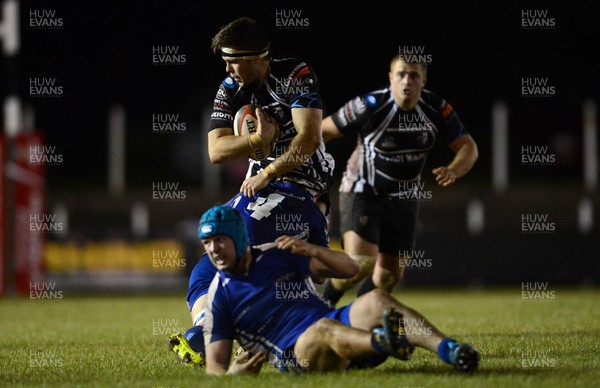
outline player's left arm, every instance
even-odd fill
[[[219,340],[209,344],[206,348],[206,374],[219,376],[227,374],[230,375],[235,375],[247,373],[259,373],[266,360],[265,355],[261,352],[255,354],[251,356],[249,352],[245,352],[242,356],[234,359],[229,367],[229,361],[231,357],[232,347],[233,340]]]
[[[444,187],[451,185],[459,178],[463,176],[469,172],[475,163],[478,157],[478,146],[470,134],[464,134],[451,142],[449,146],[455,155],[451,163],[446,166],[441,166],[432,170],[433,174],[436,175],[436,180],[438,184]]]
[[[210,375],[222,375],[227,373],[231,356],[233,341],[224,339],[209,343],[205,348],[206,358],[206,373]]]
[[[244,181],[240,190],[245,195],[249,197],[254,196],[258,191],[267,186],[269,182],[279,176],[281,176],[298,167],[310,158],[319,147],[321,140],[321,132],[322,110],[318,108],[294,108],[292,111],[292,118],[297,134],[290,142],[288,148],[265,168],[261,173],[249,178]]]
[[[324,277],[345,278],[349,278],[355,276],[359,271],[359,265],[346,254],[345,252],[331,249],[310,243],[295,236],[281,236],[276,239],[279,249],[289,250],[291,253],[310,257],[309,268],[312,275]]]

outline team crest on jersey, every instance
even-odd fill
[[[369,107],[374,107],[377,105],[377,101],[375,97],[376,96],[371,95],[367,95],[365,99],[366,103]]]
[[[397,147],[397,144],[392,136],[389,136],[385,138],[381,144],[381,147],[385,148],[389,148],[393,149]]]
[[[274,116],[281,120],[282,119],[283,119],[285,114],[280,106],[275,106],[272,112],[270,112],[268,113],[272,116]]]
[[[418,134],[418,141],[421,146],[428,144],[429,140],[429,135],[427,131],[423,131]]]
[[[222,84],[226,87],[230,89],[235,88],[233,87],[237,86],[237,81],[230,77],[226,77]]]

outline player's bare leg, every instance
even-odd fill
[[[476,369],[479,361],[479,352],[469,344],[459,344],[435,327],[430,321],[417,311],[403,304],[382,289],[376,289],[357,298],[353,303],[349,313],[350,321],[354,327],[359,329],[370,330],[380,324],[383,318],[383,312],[392,307],[403,313],[406,336],[413,346],[420,347],[438,354],[441,359],[453,365],[459,370],[468,372]]]
[[[343,295],[345,291],[355,287],[358,283],[372,274],[378,252],[378,246],[368,242],[352,231],[344,232],[343,241],[344,251],[359,264],[360,270],[358,274],[351,278],[347,279],[334,279],[328,280],[325,288],[324,297],[335,305]]]
[[[345,325],[338,321],[326,318],[321,319],[307,329],[298,339],[294,348],[296,359],[303,368],[309,371],[316,372],[333,371],[348,368],[362,368],[377,365],[385,360],[389,355],[404,360],[408,360],[413,348],[406,338],[402,315],[396,308],[388,308],[383,314],[378,327],[372,330],[363,330]]]
[[[343,370],[350,364],[350,360],[371,356],[377,353],[372,349],[371,340],[372,335],[371,331],[360,330],[345,325],[338,321],[330,319],[324,318],[318,321],[307,329],[298,339],[294,348],[294,351],[300,364],[309,371],[316,372]]]
[[[376,287],[383,289],[391,293],[393,289],[402,277],[405,265],[400,265],[400,256],[383,253],[379,253],[373,272],[373,282]]]
[[[366,330],[371,330],[381,324],[383,317],[383,313],[388,307],[393,307],[400,311],[404,316],[406,332],[409,341],[414,345],[435,352],[440,343],[446,336],[422,315],[418,312],[401,303],[384,290],[376,289],[361,296],[354,301],[350,310],[350,321],[354,327]]]

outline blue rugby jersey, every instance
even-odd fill
[[[239,211],[246,224],[251,246],[272,242],[278,237],[284,235],[296,235],[307,241],[320,246],[328,247],[329,241],[326,219],[311,198],[309,193],[296,184],[289,182],[271,182],[254,197],[246,197],[240,192],[226,203]],[[194,268],[190,276],[186,301],[190,310],[198,298],[206,294],[216,271],[205,252]]]
[[[253,260],[248,275],[233,275],[218,271],[210,286],[204,325],[205,345],[220,340],[236,340],[245,349],[254,352],[263,351],[267,356],[268,363],[280,369],[290,357],[291,348],[302,333],[311,325],[334,309],[321,299],[310,278],[309,264],[310,258],[274,248],[266,251],[252,250]]]

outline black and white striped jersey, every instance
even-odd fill
[[[271,59],[269,73],[265,82],[256,88],[242,87],[232,78],[228,76],[220,85],[215,98],[209,126],[209,130],[222,127],[233,128],[233,120],[238,109],[247,104],[251,103],[261,107],[267,114],[275,119],[279,125],[280,132],[275,149],[267,159],[260,161],[249,159],[250,164],[247,177],[258,174],[272,161],[286,150],[297,133],[292,120],[292,109],[301,108],[313,108],[322,109],[322,103],[319,91],[319,85],[317,76],[309,64],[299,59],[289,58],[285,59]],[[324,143],[322,142],[316,152],[310,157],[302,157],[302,165],[289,172],[278,180],[297,182],[313,195],[320,194],[328,190],[335,163],[331,155],[326,152]]]
[[[422,90],[420,99],[416,107],[409,111],[404,111],[395,103],[389,87],[358,96],[348,102],[331,116],[339,131],[345,134],[358,132],[357,146],[348,161],[340,187],[341,192],[362,192],[391,197],[400,197],[407,187],[407,183],[418,182],[428,155],[439,136],[449,144],[457,138],[468,133],[451,105],[443,99],[427,90]]]

